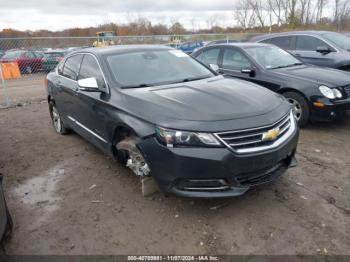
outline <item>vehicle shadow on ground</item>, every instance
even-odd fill
[[[343,119],[329,122],[318,122],[310,123],[304,128],[300,130],[319,131],[333,131],[342,130],[346,128],[350,128],[350,115],[349,115]]]

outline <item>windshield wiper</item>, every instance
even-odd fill
[[[130,88],[138,88],[147,87],[151,87],[155,85],[149,84],[141,83],[143,84],[133,85],[128,85],[120,87],[122,88],[127,88],[125,89]]]
[[[187,82],[193,81],[200,80],[212,77],[210,76],[202,76],[200,77],[185,78],[178,81],[177,81],[170,83],[173,84]]]
[[[300,63],[295,63],[283,66],[279,66],[271,68],[269,69],[274,69],[285,68],[294,66],[303,65],[303,63],[302,63],[298,62]]]

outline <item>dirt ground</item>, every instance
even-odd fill
[[[9,207],[15,221],[14,234],[6,246],[8,254],[319,254],[350,254],[350,118],[340,123],[326,123],[312,125],[302,130],[297,155],[299,165],[274,183],[257,188],[238,198],[217,200],[195,200],[172,197],[166,198],[159,193],[147,198],[141,196],[138,179],[127,169],[114,162],[76,134],[61,136],[55,133],[50,122],[47,103],[43,101],[0,110],[0,172],[5,175],[5,186]],[[33,93],[44,99],[43,87],[34,89]]]
[[[19,103],[25,103],[33,101],[37,101],[45,97],[44,81],[46,74],[41,72],[33,74],[27,75],[22,75],[20,79],[10,80],[5,80],[6,90],[4,90],[1,80],[0,83],[0,108],[5,108],[7,105],[6,93],[9,100],[11,106],[16,105]]]

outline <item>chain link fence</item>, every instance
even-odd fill
[[[45,100],[45,90],[44,85],[46,74],[55,68],[61,59],[70,52],[83,48],[91,47],[97,41],[102,41],[96,37],[38,37],[34,38],[0,38],[0,108],[14,106],[38,100]],[[256,34],[195,34],[191,35],[158,35],[136,36],[118,36],[113,40],[113,44],[117,45],[136,44],[155,44],[170,45],[176,48],[183,43],[190,42],[209,42],[215,40],[229,40],[244,41]]]

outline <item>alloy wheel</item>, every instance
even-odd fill
[[[62,128],[61,123],[60,115],[59,114],[56,107],[54,105],[52,108],[52,119],[56,132],[60,133]]]
[[[293,105],[293,113],[295,117],[298,121],[301,119],[302,115],[302,108],[299,102],[296,100],[292,98],[287,98],[288,102]]]

